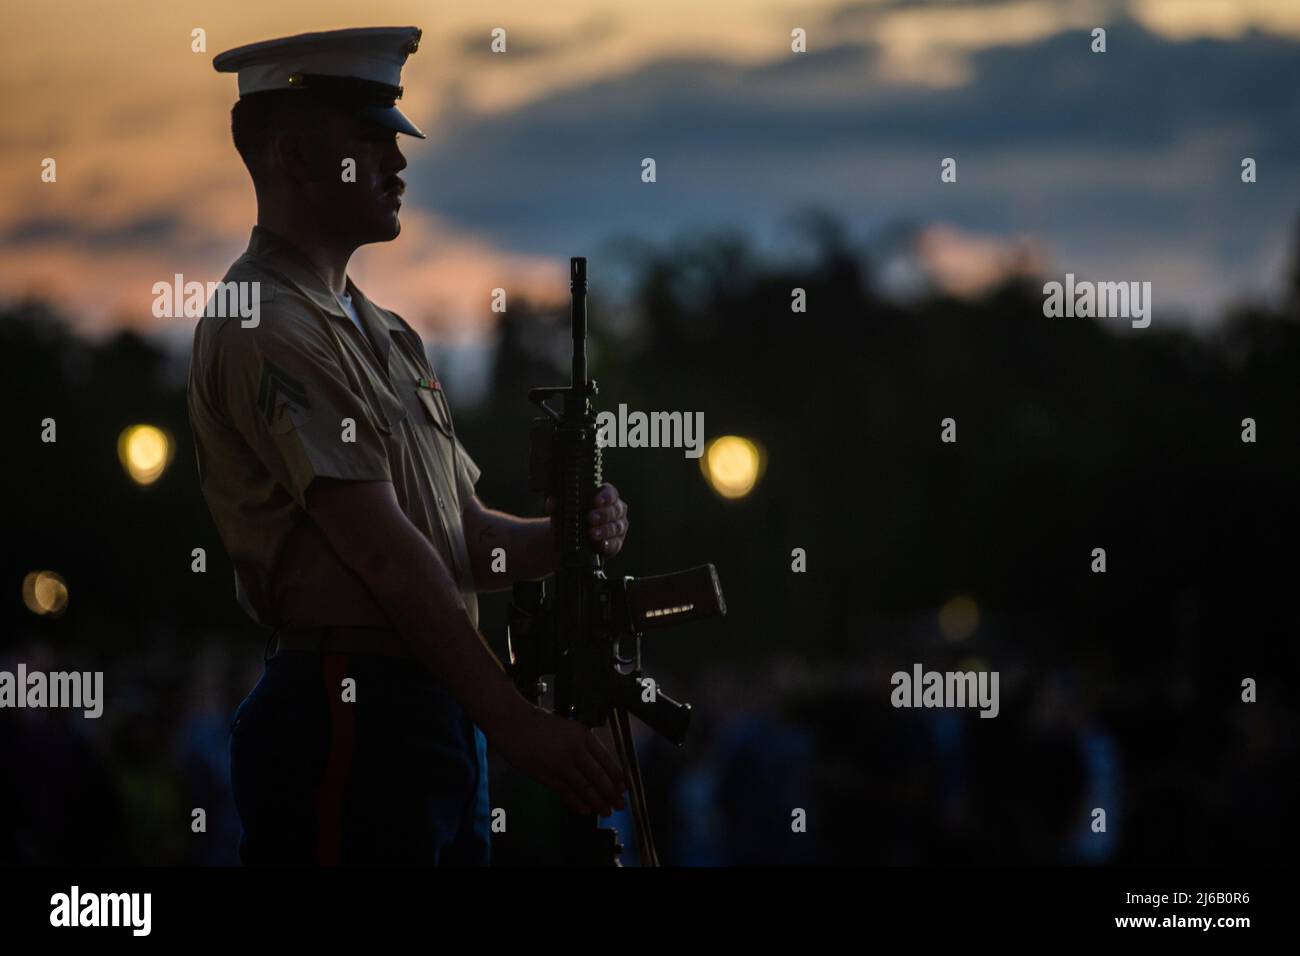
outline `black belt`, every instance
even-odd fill
[[[410,646],[395,629],[383,627],[353,626],[281,627],[272,634],[271,639],[277,641],[277,651],[311,651],[323,654],[356,653],[395,657],[414,657]]]

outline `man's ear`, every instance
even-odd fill
[[[272,162],[285,178],[294,183],[314,183],[320,179],[322,172],[318,138],[310,133],[296,129],[287,129],[276,132],[273,136],[270,149]]]

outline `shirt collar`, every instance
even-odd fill
[[[350,326],[352,322],[338,299],[315,270],[309,259],[288,241],[265,227],[254,225],[246,254],[261,260],[290,283],[325,314]],[[386,364],[391,343],[389,332],[404,331],[404,327],[395,320],[384,310],[375,307],[349,277],[346,281],[346,291],[380,353],[381,360]]]

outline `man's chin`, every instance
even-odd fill
[[[363,231],[363,235],[358,244],[359,245],[392,241],[400,235],[401,227],[400,220],[397,211],[378,219],[377,219],[371,227]]]

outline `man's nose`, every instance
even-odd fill
[[[384,169],[387,174],[396,173],[406,168],[408,164],[398,145],[395,143],[388,152],[385,158]]]

